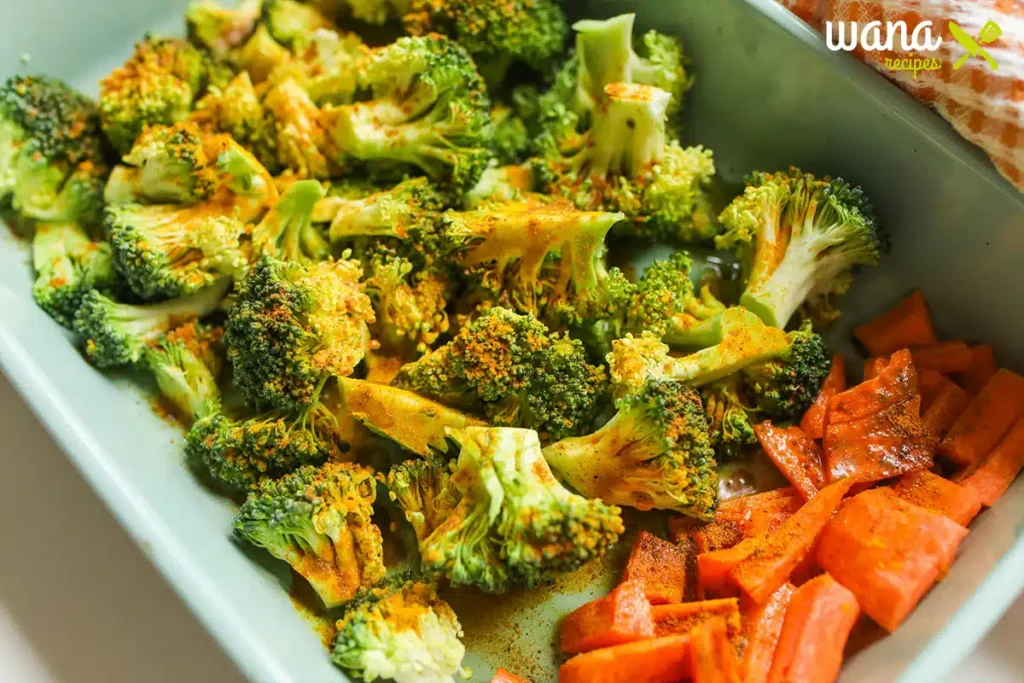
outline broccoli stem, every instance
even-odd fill
[[[580,64],[580,75],[577,90],[577,100],[582,109],[595,110],[604,99],[604,88],[608,83],[631,82],[630,71],[633,62],[632,37],[635,14],[621,14],[607,20],[579,20],[572,27],[576,32],[576,51]]]
[[[232,279],[225,276],[209,287],[194,293],[165,302],[140,306],[128,304],[114,303],[110,306],[111,320],[120,323],[120,327],[134,334],[143,342],[157,341],[164,332],[175,327],[178,321],[185,321],[203,317],[217,309],[231,285]]]

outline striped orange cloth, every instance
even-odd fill
[[[894,41],[897,50],[866,52],[858,48],[854,53],[913,95],[935,108],[960,134],[986,151],[999,171],[1024,193],[1024,0],[778,0],[782,5],[819,30],[825,29],[825,22],[857,22],[859,28],[872,21],[882,21],[882,37],[884,41],[886,22],[906,22],[908,36],[919,23],[931,20],[932,37],[942,37],[942,45],[936,50],[907,54],[899,51],[899,40]],[[993,22],[1001,29],[1001,36],[981,45],[999,66],[995,70],[980,56],[968,57],[959,70],[952,67],[967,52],[952,36],[948,27],[952,20],[970,36],[978,40],[986,23]],[[939,69],[914,72],[890,69],[893,58],[937,59]]]

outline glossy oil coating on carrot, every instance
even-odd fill
[[[905,475],[893,484],[891,488],[900,498],[921,507],[944,515],[962,526],[967,526],[979,512],[983,504],[978,493],[970,487],[955,483],[925,469]]]
[[[927,369],[947,374],[965,372],[971,368],[973,361],[973,357],[970,349],[967,344],[961,341],[946,341],[928,345],[910,347],[911,354],[915,365],[919,370]]]
[[[564,618],[560,627],[560,649],[566,653],[577,653],[654,637],[654,627],[650,603],[646,600],[642,583],[626,582],[618,586],[606,596],[583,605]]]
[[[973,399],[939,445],[939,452],[960,465],[972,465],[990,452],[1017,419],[1024,415],[1024,378],[1006,369],[1001,369],[993,375],[985,386]]]
[[[652,607],[651,613],[655,626],[655,635],[659,637],[670,635],[683,635],[716,618],[724,618],[731,631],[739,631],[740,627],[739,598],[725,598],[656,606]]]
[[[503,668],[498,668],[496,671],[491,683],[530,683],[530,681],[512,673]]]
[[[793,594],[788,607],[768,678],[768,683],[830,683],[837,678],[842,663],[844,646],[860,612],[855,595],[828,574],[823,574],[800,587]]]
[[[967,529],[947,517],[905,501],[890,489],[878,488],[861,493],[845,502],[821,535],[817,549],[817,560],[828,573],[853,593],[862,610],[881,626],[891,632],[897,628],[952,562],[959,544],[968,533]]]
[[[693,683],[740,683],[740,674],[734,647],[728,633],[728,628],[723,618],[717,618],[700,627],[693,633],[691,651],[691,675]]]
[[[871,357],[863,362],[862,382],[865,382],[876,377],[887,366],[889,361],[888,357]]]
[[[765,604],[760,605],[748,599],[743,602],[741,613],[746,643],[741,664],[741,672],[744,683],[765,683],[768,677],[787,610],[795,588],[792,584],[786,583],[776,590]]]
[[[888,365],[877,377],[836,395],[828,404],[824,445],[824,463],[829,481],[835,481],[849,477],[861,482],[871,482],[931,467],[937,439],[926,431],[920,416],[920,397],[917,392],[916,374],[908,351],[902,350],[893,354]]]
[[[781,472],[806,501],[825,485],[825,476],[822,465],[820,447],[798,426],[776,427],[768,420],[754,426],[754,431],[763,450]]]
[[[972,395],[978,393],[998,370],[998,366],[991,346],[984,344],[970,347],[972,358],[972,365],[967,371],[957,375],[956,380],[960,385]]]
[[[689,536],[695,541],[697,552],[701,553],[733,547],[745,538],[757,535],[777,527],[802,506],[803,498],[793,487],[787,487],[767,492],[733,499],[720,503],[713,521],[694,528],[688,518],[670,518],[669,527],[674,536]]]
[[[688,581],[688,570],[691,560],[685,550],[646,531],[641,531],[636,538],[622,578],[623,582],[636,582],[643,586],[648,601],[653,605],[681,602],[684,598],[685,589]]]
[[[800,424],[801,429],[812,439],[822,439],[824,434],[824,420],[828,402],[833,396],[847,389],[847,383],[844,357],[840,354],[834,354],[832,360],[830,371],[823,383],[814,402],[805,413]]]
[[[938,394],[922,414],[922,420],[926,429],[937,438],[942,438],[950,429],[969,404],[970,396],[965,390],[950,380],[945,380],[945,384]]]
[[[934,344],[938,341],[923,293],[919,290],[914,290],[909,296],[887,312],[877,318],[854,329],[853,335],[872,355],[881,356],[909,346]]]
[[[944,374],[931,370],[926,370],[917,369],[918,385],[918,391],[922,398],[921,408],[922,412],[926,410],[945,386],[951,381]]]
[[[1024,418],[1017,421],[992,452],[985,456],[975,469],[967,473],[960,483],[973,490],[978,494],[983,505],[992,506],[1006,491],[1024,467]]]
[[[689,635],[651,639],[597,650],[577,655],[562,665],[559,671],[559,683],[678,683],[690,679],[690,662],[691,640]]]

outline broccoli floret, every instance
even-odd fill
[[[709,427],[710,442],[719,460],[723,461],[735,459],[748,447],[758,442],[752,426],[757,421],[755,408],[748,406],[744,388],[739,374],[734,374],[702,387],[701,392]]]
[[[359,285],[362,268],[354,261],[327,261],[306,265],[264,257],[250,268],[249,274],[240,284],[225,327],[225,337],[234,372],[234,381],[249,404],[259,409],[279,409],[294,413],[315,406],[326,379],[349,375],[362,358],[370,343],[368,324],[374,322],[372,304]]]
[[[462,448],[450,478],[438,473],[436,477],[443,490],[432,492],[436,510],[436,502],[457,499],[457,503],[419,543],[422,567],[427,573],[446,577],[453,586],[475,585],[485,592],[498,593],[520,587],[529,589],[554,579],[559,573],[572,570],[601,555],[617,540],[623,529],[619,508],[570,493],[554,478],[545,461],[536,432],[527,429],[471,427],[461,431],[449,430],[449,434]],[[396,494],[399,504],[411,497],[405,494]],[[415,517],[425,533],[426,518]],[[413,497],[422,500],[422,494]]]
[[[446,307],[454,286],[443,272],[436,269],[416,271],[409,260],[397,256],[376,258],[370,261],[364,286],[374,305],[376,322],[371,329],[373,337],[384,349],[404,357],[416,357],[427,352],[440,336],[449,330],[449,320]]]
[[[206,85],[210,69],[209,59],[184,40],[168,38],[147,38],[136,44],[135,52],[124,64],[113,71],[100,82],[99,112],[102,128],[108,139],[121,154],[127,153],[146,126],[154,124],[169,125],[187,118],[194,102],[202,93]]]
[[[789,345],[784,353],[769,361],[744,368],[741,374],[743,383],[748,389],[757,408],[768,418],[781,421],[798,419],[814,401],[831,367],[831,354],[820,335],[811,332],[809,328],[788,332]]]
[[[465,650],[460,640],[462,629],[456,616],[449,605],[439,597],[433,585],[399,575],[357,598],[336,625],[337,634],[332,651],[333,661],[356,677],[368,681],[384,679],[402,683],[450,683],[468,676],[461,665]]]
[[[224,149],[226,142],[216,137],[203,135],[198,127],[190,123],[178,123],[171,126],[154,125],[147,128],[137,139],[130,152],[123,157],[124,164],[115,167],[108,180],[105,190],[105,201],[113,205],[131,202],[193,204],[211,198],[217,190],[220,173],[217,167],[218,156]]]
[[[592,318],[620,308],[625,280],[617,270],[609,271],[604,264],[605,236],[614,225],[623,219],[622,213],[584,212],[563,201],[531,196],[523,201],[488,205],[476,211],[445,213],[442,232],[448,248],[458,253],[458,263],[473,274],[483,286],[502,295],[502,300],[519,310],[549,319],[570,318]]]
[[[120,303],[95,290],[89,291],[83,298],[75,316],[74,329],[84,348],[87,359],[97,367],[105,368],[136,364],[142,359],[148,348],[157,343],[166,332],[188,321],[204,317],[217,309],[231,285],[230,278],[224,278],[207,288],[185,296],[156,304],[138,305]]]
[[[299,43],[307,43],[318,29],[332,30],[336,28],[333,22],[329,19],[314,6],[293,0],[263,0],[262,7],[261,21],[267,28],[272,38],[279,43],[287,47],[292,47]]]
[[[756,312],[769,325],[784,327],[798,308],[806,302],[827,302],[830,297],[846,293],[854,268],[863,265],[875,265],[888,249],[888,237],[876,223],[871,206],[860,188],[851,186],[841,179],[817,178],[793,168],[787,173],[755,173],[748,177],[744,193],[727,206],[719,218],[728,231],[715,239],[718,248],[735,250],[748,278],[741,304]]]
[[[691,388],[672,380],[648,379],[637,389],[616,401],[617,412],[609,422],[593,434],[559,441],[546,447],[544,455],[554,472],[569,485],[584,495],[620,505],[628,505],[642,510],[669,509],[688,515],[705,519],[712,517],[717,501],[718,486],[714,453],[709,440],[707,421],[699,395]]]
[[[492,109],[491,113],[493,125],[493,148],[497,162],[505,165],[518,164],[526,158],[532,143],[525,123],[512,109],[504,105],[495,105]]]
[[[77,222],[88,229],[98,222],[102,211],[103,183],[108,170],[104,157],[104,145],[96,106],[88,99],[57,79],[41,76],[14,76],[0,86],[0,202],[10,199],[12,207],[24,217],[51,222]]]
[[[189,119],[205,131],[227,133],[236,141],[250,150],[260,163],[274,173],[282,170],[277,155],[277,133],[273,120],[265,110],[261,96],[256,92],[248,72],[243,71],[221,88],[213,88],[197,104]]]
[[[560,57],[565,48],[567,25],[566,17],[557,0],[513,0],[509,2],[481,2],[477,0],[448,0],[441,2],[430,0],[413,0],[411,10],[405,17],[406,29],[415,35],[437,32],[450,36],[467,50],[479,67],[490,87],[495,88],[501,84],[510,66],[516,63],[522,63],[538,71],[544,71],[552,61]]]
[[[275,68],[288,63],[292,56],[290,51],[274,39],[265,24],[260,23],[249,38],[233,55],[233,60],[243,70],[249,73],[254,83],[261,83],[266,80]]]
[[[441,182],[459,195],[474,185],[490,160],[490,105],[484,85],[471,58],[459,45],[443,37],[431,35],[423,37],[406,37],[372,52],[360,74],[361,87],[367,91],[369,99],[347,105],[325,106],[321,118],[333,148],[331,157],[342,166],[350,159],[371,162],[372,169],[394,169],[395,165],[418,168],[434,181]]]
[[[261,0],[245,0],[236,7],[224,7],[210,0],[192,0],[186,12],[186,24],[189,40],[201,47],[206,49],[217,58],[224,59],[235,49],[244,43],[252,33],[261,12]]]
[[[476,185],[463,196],[463,208],[467,210],[482,208],[491,203],[517,202],[523,199],[525,194],[533,189],[534,182],[532,169],[524,165],[512,165],[497,167],[493,166],[484,171]]]
[[[446,428],[461,429],[470,426],[482,426],[483,421],[406,390],[395,387],[342,377],[339,381],[347,413],[374,433],[387,437],[402,447],[423,457],[449,452]]]
[[[318,232],[311,219],[314,207],[326,194],[322,186],[317,180],[297,181],[289,187],[253,231],[253,246],[258,253],[287,261],[303,262],[323,260],[329,256],[330,247],[325,238]]]
[[[395,381],[395,385],[437,400],[451,406],[481,413],[494,425],[535,428],[544,439],[556,439],[580,433],[587,429],[606,394],[607,380],[603,370],[588,363],[581,343],[563,335],[552,333],[532,316],[518,314],[503,308],[494,308],[460,331],[452,341],[402,369]]]
[[[94,289],[105,293],[115,289],[118,283],[111,256],[110,245],[105,242],[93,242],[77,223],[36,223],[32,246],[32,257],[36,278],[33,288],[33,296],[37,304],[61,325],[71,328],[76,313],[85,294]]]
[[[421,458],[406,461],[391,467],[386,480],[389,498],[396,503],[411,526],[417,545],[421,544],[453,513],[461,498],[458,489],[450,484],[451,466],[449,462],[431,453]],[[447,434],[443,432],[442,439],[447,442]]]
[[[343,605],[360,590],[369,588],[383,578],[385,571],[382,556],[382,539],[380,531],[371,520],[376,493],[373,471],[368,468],[348,463],[327,463],[321,467],[304,466],[278,480],[264,480],[240,508],[234,520],[235,536],[268,551],[275,557],[285,561],[314,588],[327,608]]]
[[[359,74],[370,49],[355,33],[339,32],[320,28],[300,44],[294,44],[290,58],[274,65],[267,78],[271,83],[279,83],[289,79],[294,80],[316,105],[331,104],[348,104],[352,102],[359,85]]]
[[[144,365],[152,374],[161,393],[171,404],[182,418],[192,422],[212,414],[220,409],[220,393],[215,376],[219,362],[212,369],[205,358],[216,357],[216,351],[210,346],[219,344],[222,334],[222,329],[189,323],[168,333],[155,346],[147,349],[144,355]]]

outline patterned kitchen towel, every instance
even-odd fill
[[[778,0],[782,5],[819,30],[824,30],[827,21],[833,22],[833,40],[838,39],[837,22],[856,22],[860,31],[868,22],[881,21],[881,40],[885,42],[887,22],[905,22],[908,40],[914,28],[925,21],[930,21],[933,41],[941,37],[941,45],[935,50],[904,53],[896,36],[891,50],[865,50],[859,45],[854,53],[909,92],[936,109],[960,134],[986,151],[999,171],[1019,189],[1024,192],[1024,0]],[[925,61],[926,69],[912,69],[912,59]],[[846,39],[850,39],[848,23]]]

